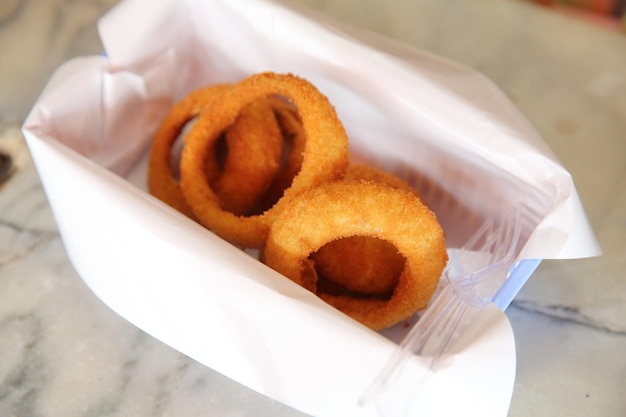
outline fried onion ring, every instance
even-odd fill
[[[342,178],[348,166],[348,140],[343,126],[330,102],[314,85],[303,79],[290,74],[260,73],[248,77],[226,91],[204,111],[199,116],[187,135],[181,159],[181,189],[186,201],[202,224],[223,238],[238,246],[250,248],[261,248],[264,244],[271,224],[284,205],[300,193],[324,183]],[[256,100],[275,95],[286,97],[297,107],[306,137],[301,168],[281,198],[270,208],[261,214],[249,216],[239,216],[223,209],[218,195],[211,186],[205,175],[207,157],[214,151],[220,132],[233,123],[241,109]]]
[[[305,192],[285,205],[272,224],[262,255],[263,262],[293,281],[315,293],[326,302],[372,329],[379,330],[393,325],[408,318],[424,307],[433,295],[447,259],[443,232],[434,214],[412,192],[369,181],[346,180],[327,183]],[[367,236],[389,241],[406,260],[406,264],[389,299],[328,294],[318,290],[316,273],[308,257],[327,243],[334,240],[353,236]]]
[[[243,108],[234,123],[228,127],[222,135],[227,151],[225,155],[214,155],[207,160],[207,175],[221,199],[224,208],[235,213],[244,215],[255,208],[267,192],[279,169],[282,150],[282,131],[274,114],[274,107],[282,108],[285,104],[276,99],[262,99]],[[219,100],[219,94],[232,86],[225,84],[221,84],[194,91],[174,105],[155,135],[149,163],[148,186],[151,193],[191,218],[195,216],[181,193],[178,177],[173,169],[172,163],[174,148],[186,125],[199,115],[213,100]]]
[[[323,291],[332,294],[351,293],[387,298],[391,295],[397,283],[405,264],[405,258],[397,252],[396,248],[387,241],[367,236],[354,236],[331,241],[312,254],[310,258],[319,277],[318,285],[325,287]],[[416,193],[407,183],[390,172],[384,171],[372,165],[360,163],[350,165],[344,179],[349,180],[368,180]]]
[[[297,111],[290,103],[282,102],[273,104],[276,117],[280,126],[283,138],[283,151],[281,168],[277,173],[265,196],[261,201],[257,209],[257,213],[261,213],[272,207],[282,196],[285,190],[290,187],[293,180],[301,168],[306,137],[302,124]]]
[[[154,137],[149,157],[147,183],[149,192],[157,198],[191,218],[196,218],[180,190],[179,181],[172,170],[170,159],[172,148],[187,124],[200,114],[203,109],[222,92],[231,87],[227,84],[218,84],[193,91],[175,104],[161,123]]]
[[[222,168],[211,183],[216,193],[220,198],[222,208],[237,215],[249,215],[258,205],[267,192],[280,168],[283,141],[282,132],[274,112],[274,105],[280,105],[279,100],[275,99],[262,99],[251,103],[242,110],[225,134],[226,153]],[[209,172],[214,169],[208,168]]]

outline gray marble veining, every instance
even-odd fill
[[[552,415],[575,416],[624,416],[626,412],[623,390],[626,378],[626,197],[626,36],[518,0],[423,0],[363,1],[297,0],[302,3],[345,22],[371,29],[455,60],[482,71],[502,88],[536,127],[572,174],[605,254],[601,258],[544,262],[507,311],[516,336],[518,369],[510,416]],[[0,416],[110,416],[143,415],[297,416],[302,414],[252,392],[189,359],[136,329],[103,305],[76,274],[68,260],[40,182],[18,128],[52,72],[61,62],[76,56],[98,53],[102,49],[95,28],[96,19],[116,4],[118,0],[9,0],[0,4],[0,150],[11,154],[15,169],[0,187]]]

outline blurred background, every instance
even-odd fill
[[[585,64],[588,60],[593,61],[597,55],[615,56],[615,65],[619,64],[623,49],[623,39],[602,32],[622,32],[626,37],[626,0],[448,0],[441,2],[425,0],[412,1],[352,0],[329,1],[321,0],[291,0],[297,3],[304,4],[336,18],[433,51],[488,73],[491,69],[485,58],[498,59],[497,55],[505,51],[496,48],[511,48],[510,54],[520,46],[536,48],[546,54],[547,60],[534,62],[531,66],[540,71],[552,63],[552,72],[568,70],[568,64],[595,66],[605,65],[603,61]],[[72,57],[97,53],[101,48],[96,26],[96,20],[120,0],[41,0],[34,2],[19,0],[4,0],[0,5],[0,50],[2,54],[0,61],[0,112],[6,124],[20,122],[25,116],[53,70],[61,63]],[[535,37],[537,45],[527,42],[519,45],[514,37]],[[535,8],[542,8],[540,20],[528,21],[528,15],[537,13]],[[497,79],[495,74],[489,74],[506,91],[509,86],[506,79]],[[532,28],[533,24],[554,25],[554,27]],[[518,60],[525,57],[524,51],[517,51]],[[603,85],[615,80],[599,80]],[[527,4],[506,5],[510,2]],[[563,23],[572,19],[577,23]]]

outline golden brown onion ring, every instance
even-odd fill
[[[380,239],[364,236],[353,236],[329,242],[310,256],[320,280],[320,284],[326,287],[325,292],[339,294],[343,292],[387,298],[392,294],[401,273],[404,268],[405,258],[397,252],[396,248],[388,242]],[[393,174],[369,164],[350,164],[344,180],[369,180],[416,193],[406,182]]]
[[[262,259],[267,265],[316,294],[331,305],[374,330],[386,328],[408,318],[424,307],[433,295],[447,259],[443,232],[434,214],[411,192],[368,181],[337,181],[321,185],[301,194],[283,207],[271,227]],[[316,275],[308,257],[330,241],[351,236],[369,236],[390,242],[406,260],[405,267],[389,299],[385,301],[375,297],[357,297],[329,294],[318,291]]]
[[[287,202],[302,192],[327,182],[339,179],[344,175],[348,165],[348,141],[344,128],[330,102],[314,85],[304,79],[288,74],[260,73],[246,78],[224,93],[206,111],[202,112],[187,135],[181,159],[181,190],[186,200],[201,223],[206,227],[237,246],[259,248],[263,246],[273,220]],[[298,109],[306,137],[301,169],[276,204],[261,214],[249,216],[238,216],[222,209],[220,199],[205,177],[206,158],[212,154],[220,134],[225,128],[233,123],[242,108],[259,99],[274,95],[282,96],[289,99]]]
[[[148,191],[156,197],[191,218],[196,218],[181,192],[178,179],[172,170],[170,157],[172,148],[186,125],[201,113],[203,109],[222,92],[231,87],[226,84],[219,84],[199,89],[191,92],[173,106],[161,123],[154,137],[149,157],[148,168]]]
[[[284,106],[277,99],[267,99],[252,103],[242,109],[234,123],[226,128],[223,136],[228,152],[220,157],[212,154],[207,161],[206,174],[220,196],[224,209],[243,215],[255,209],[273,181],[279,169],[282,147],[282,133],[273,111],[273,104]],[[200,112],[231,85],[222,84],[201,89],[194,91],[175,104],[161,125],[154,139],[150,158],[148,180],[149,191],[160,199],[192,218],[196,218],[180,191],[179,181],[172,167],[173,149],[185,126],[198,116]]]
[[[285,190],[289,188],[293,180],[300,170],[302,165],[303,155],[306,137],[303,126],[297,111],[291,104],[277,99],[273,104],[274,112],[280,126],[283,138],[282,148],[281,167],[275,176],[266,194],[259,204],[256,212],[261,213],[272,207],[282,196]]]
[[[222,208],[237,215],[249,215],[258,205],[267,192],[280,168],[283,139],[281,129],[275,116],[273,103],[276,99],[262,99],[254,102],[245,107],[237,117],[235,121],[227,130],[225,135],[226,153],[222,168],[210,184],[220,198]]]

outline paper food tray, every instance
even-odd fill
[[[99,22],[106,54],[72,60],[57,70],[22,127],[72,263],[95,294],[127,320],[188,356],[257,391],[311,415],[324,416],[449,415],[462,412],[498,417],[507,413],[514,377],[514,345],[508,321],[494,303],[504,309],[542,259],[593,256],[599,251],[570,177],[507,98],[482,75],[440,58],[363,31],[343,27],[305,10],[267,0],[214,1],[133,0],[122,2]],[[331,100],[347,130],[353,160],[367,160],[399,175],[413,185],[441,220],[452,259],[436,296],[421,317],[379,333],[369,330],[146,193],[146,158],[152,136],[170,106],[194,88],[217,82],[234,82],[250,74],[268,70],[295,73],[313,82]]]

